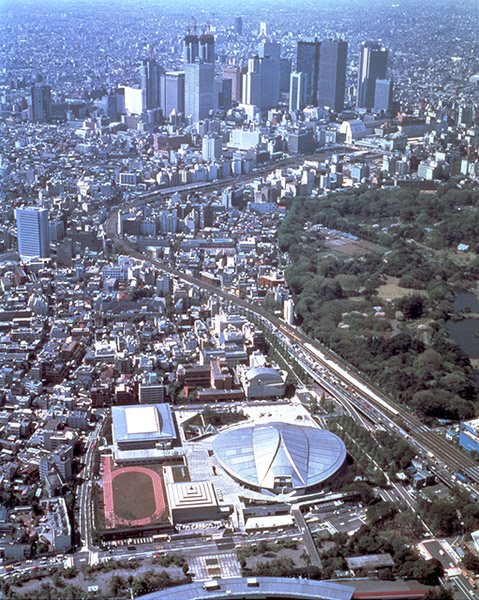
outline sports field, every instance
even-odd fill
[[[138,466],[124,467],[113,470],[110,457],[103,457],[103,488],[105,511],[105,524],[108,529],[127,525],[136,526],[155,522],[161,518],[166,508],[161,479],[160,475],[151,469]]]
[[[143,519],[150,516],[154,513],[156,506],[152,480],[150,476],[144,473],[135,471],[131,472],[121,473],[113,478],[113,490],[114,510],[116,515],[122,519],[131,520]]]

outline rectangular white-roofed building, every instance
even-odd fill
[[[115,451],[115,460],[118,464],[156,462],[164,458],[169,453],[177,436],[169,404],[151,404],[149,405],[119,406],[112,407],[112,422],[113,440]]]

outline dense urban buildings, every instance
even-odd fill
[[[323,2],[202,3],[201,7],[146,3],[138,10],[121,3],[48,3],[7,2],[0,21],[0,385],[0,598],[67,597],[232,597],[390,598],[394,597],[475,599],[479,559],[479,444],[476,334],[478,313],[479,55],[477,43],[478,15],[473,3],[430,0],[391,3]]]

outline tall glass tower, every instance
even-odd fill
[[[357,108],[363,108],[370,109],[374,107],[376,80],[387,80],[388,58],[388,50],[378,43],[374,42],[366,42],[361,46],[357,93]]]
[[[46,258],[50,256],[48,210],[44,208],[34,207],[16,208],[17,231],[18,237],[18,248],[20,256]]]
[[[317,97],[319,70],[320,46],[321,45],[319,41],[298,41],[297,46],[297,51],[296,72],[300,72],[305,73],[307,77],[306,88],[306,102],[309,104],[316,103]]]
[[[347,55],[348,43],[341,40],[327,40],[321,42],[320,50],[317,101],[319,107],[327,107],[337,112],[341,112],[344,107],[345,86],[346,78]]]
[[[214,84],[214,69],[215,53],[214,36],[208,33],[203,35],[199,38],[195,35],[188,34],[184,39],[185,97],[185,116],[190,117],[193,122],[197,122],[209,116],[211,110],[215,109]]]

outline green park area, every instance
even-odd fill
[[[381,189],[357,188],[317,197],[296,197],[279,230],[278,244],[285,257],[287,281],[294,296],[296,317],[303,330],[336,352],[387,393],[410,408],[428,424],[441,419],[459,420],[472,417],[477,411],[477,393],[473,380],[473,370],[469,358],[449,336],[446,327],[447,321],[454,317],[454,294],[467,291],[476,291],[479,275],[479,192],[471,189],[458,189],[451,184],[440,186],[436,194],[425,194],[413,189]],[[339,252],[348,238],[357,245],[361,241],[364,253]],[[458,252],[459,243],[469,247],[469,253]]]

